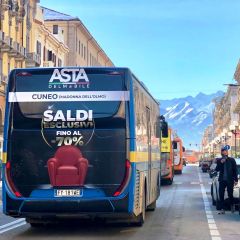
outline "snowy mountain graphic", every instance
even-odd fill
[[[212,113],[214,106],[213,99],[223,96],[224,92],[218,91],[219,92],[209,95],[200,93],[195,97],[190,96],[183,98],[178,98],[170,100],[160,100],[161,107],[161,114],[163,114],[171,127],[172,127],[183,140],[186,148],[198,149],[205,128],[210,124],[212,124]]]

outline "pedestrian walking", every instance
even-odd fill
[[[227,187],[227,191],[230,203],[232,213],[233,211],[234,213],[234,206],[233,191],[234,185],[238,183],[238,178],[236,162],[234,158],[228,156],[228,154],[229,146],[225,146],[221,148],[221,153],[222,157],[218,159],[217,160],[217,164],[216,169],[219,173],[219,192],[220,204],[219,209],[220,207],[220,212],[217,214],[225,214],[224,205],[224,200],[225,190]]]

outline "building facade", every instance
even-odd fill
[[[0,144],[2,143],[3,125],[4,114],[5,104],[5,91],[7,83],[7,78],[9,73],[11,69],[25,67],[26,65],[27,54],[29,50],[30,44],[30,32],[32,28],[32,23],[36,13],[37,6],[38,0],[0,0]]]
[[[49,30],[45,25],[43,11],[43,7],[37,6],[36,14],[34,20],[33,18],[32,30],[30,34],[31,39],[29,57],[26,62],[26,67],[61,67],[66,65],[65,58],[66,60],[66,55],[69,51],[68,47],[63,41],[63,36],[61,32],[57,35],[52,34]]]
[[[114,65],[107,55],[94,38],[79,18],[72,17],[68,15],[46,8],[43,8],[44,14],[44,21],[46,26],[52,33],[55,36],[59,39],[63,40],[65,44],[69,47],[69,52],[66,56],[65,62],[67,66],[112,66]]]
[[[51,67],[74,66],[113,66],[112,62],[88,30],[83,24],[79,18],[74,18],[68,15],[45,8],[39,6],[40,0],[0,0],[0,151],[2,147],[4,114],[5,104],[5,92],[7,84],[9,72],[14,68]]]
[[[232,148],[230,152],[232,156],[236,156],[240,154],[240,144],[239,117],[239,113],[236,112],[236,108],[238,101],[238,86],[230,85],[227,90],[223,97],[218,98],[214,100],[215,106],[213,112],[213,125],[205,129],[204,135],[202,141],[204,148],[204,152],[212,153],[212,155],[220,155],[221,146],[228,145]],[[211,136],[209,139],[209,134]]]

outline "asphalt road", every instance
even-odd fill
[[[172,186],[163,186],[160,197],[157,203],[157,209],[153,212],[148,212],[146,221],[143,227],[131,227],[118,224],[108,224],[104,225],[100,223],[91,224],[89,223],[76,226],[66,226],[60,225],[49,228],[33,229],[21,219],[19,220],[9,218],[0,213],[0,240],[11,239],[17,240],[22,239],[43,239],[47,240],[58,239],[76,239],[93,240],[110,239],[152,240],[207,240],[236,240],[240,239],[240,217],[237,212],[233,214],[227,211],[225,215],[217,215],[215,208],[211,206],[210,189],[210,179],[206,173],[201,173],[197,166],[186,166],[183,173],[184,174],[175,176],[174,183]]]

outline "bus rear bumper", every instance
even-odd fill
[[[7,207],[5,214],[13,217],[20,218],[72,218],[76,217],[83,218],[101,217],[105,218],[117,218],[121,217],[132,216],[128,209],[129,204],[128,199],[129,201],[128,195],[121,199],[111,200],[104,199],[104,200],[49,200],[27,200],[23,201],[19,204],[17,208]],[[12,206],[16,206],[14,203]]]

